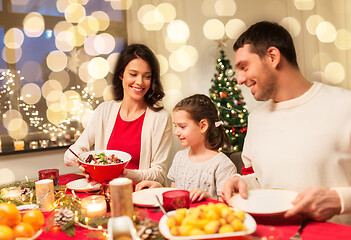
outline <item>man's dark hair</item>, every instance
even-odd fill
[[[235,52],[246,44],[251,44],[251,51],[257,54],[262,58],[264,57],[266,53],[268,48],[272,46],[278,48],[281,53],[289,63],[298,68],[298,65],[296,57],[296,53],[293,41],[291,36],[289,32],[285,28],[278,24],[274,22],[262,21],[255,24],[251,26],[238,38],[233,47]]]

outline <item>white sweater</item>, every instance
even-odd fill
[[[139,170],[129,170],[127,177],[133,180],[133,182],[137,183],[143,180],[153,180],[165,184],[166,180],[166,176],[170,163],[169,154],[171,146],[172,136],[172,128],[170,114],[165,110],[163,110],[156,112],[149,108],[147,108],[141,134],[141,145]],[[102,103],[96,108],[92,117],[82,134],[79,138],[70,148],[78,154],[89,151],[94,144],[96,150],[102,150],[106,149],[111,134],[114,126],[121,103],[113,100]],[[68,165],[75,157],[68,149],[64,155],[65,163]],[[124,141],[128,141],[128,139],[124,139]]]
[[[351,91],[318,83],[314,83],[311,89],[303,95],[295,99],[279,103],[267,102],[253,111],[249,117],[248,130],[242,156],[246,168],[252,166],[258,181],[263,188],[285,188],[301,192],[309,188],[334,188],[342,199],[342,215],[335,216],[331,221],[347,224],[351,224]]]

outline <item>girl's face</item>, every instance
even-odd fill
[[[176,110],[174,111],[173,112],[173,119],[175,127],[175,134],[179,139],[183,147],[191,147],[196,146],[200,144],[204,144],[205,129],[200,125],[202,125],[201,123],[197,123],[193,120],[191,119],[189,113],[183,110]]]
[[[129,62],[125,68],[123,75],[121,77],[124,94],[124,98],[128,98],[137,101],[144,101],[144,96],[150,88],[151,84],[151,80],[152,72],[149,64],[140,58],[136,58]]]

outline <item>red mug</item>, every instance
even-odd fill
[[[52,179],[54,183],[54,187],[55,186],[59,185],[59,169],[43,169],[38,172],[39,178],[39,180],[44,179]]]
[[[162,194],[163,198],[163,206],[164,208],[167,212],[170,211],[180,208],[189,208],[190,206],[190,195],[189,191],[185,190],[173,190],[165,192]]]

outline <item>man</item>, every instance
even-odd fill
[[[351,225],[351,91],[318,83],[310,83],[301,73],[298,67],[294,45],[290,34],[281,26],[275,23],[267,22],[258,22],[252,26],[240,36],[234,45],[235,57],[235,66],[237,70],[239,84],[244,84],[249,87],[255,99],[266,102],[249,114],[248,130],[243,149],[242,158],[246,168],[252,167],[255,173],[244,177],[235,176],[227,181],[222,190],[222,198],[228,202],[234,192],[238,192],[242,197],[246,198],[248,189],[253,185],[265,187],[292,189],[299,192],[297,198],[292,202],[293,208],[286,213],[284,217],[291,217],[295,215],[303,215],[318,221],[323,221],[332,218],[331,221]]]

